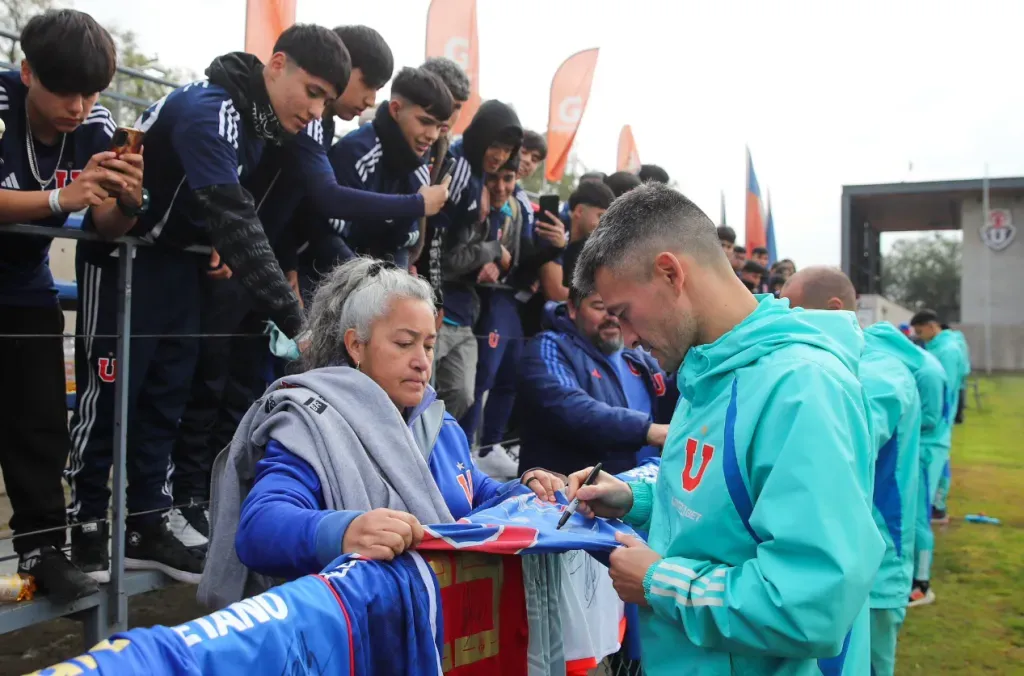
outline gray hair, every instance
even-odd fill
[[[701,264],[731,273],[731,266],[720,245],[715,224],[692,201],[677,191],[661,183],[649,182],[616,199],[600,219],[600,225],[587,239],[576,263],[572,283],[583,298],[594,292],[594,281],[598,270],[604,268],[620,270],[628,266],[650,265],[645,259],[662,251],[670,251],[686,254]],[[646,273],[648,280],[653,272],[649,266]]]
[[[387,314],[393,301],[399,299],[421,300],[433,309],[434,305],[433,291],[428,283],[404,270],[371,258],[359,257],[348,261],[336,267],[323,278],[315,293],[307,322],[310,344],[303,356],[304,367],[312,369],[352,363],[343,339],[348,329],[354,329],[360,342],[368,342],[373,322]]]
[[[435,74],[446,84],[454,100],[465,103],[469,99],[471,92],[471,83],[464,70],[454,61],[445,57],[430,57],[422,64],[422,68]]]

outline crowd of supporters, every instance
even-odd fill
[[[371,495],[356,509],[337,496],[352,486],[320,471],[323,456],[304,455],[276,436],[247,456],[232,440],[248,450],[262,434],[252,422],[269,382],[302,371],[320,389],[311,411],[357,396],[365,375],[402,414],[415,439],[423,431],[438,499],[455,518],[516,482],[547,498],[576,470],[601,462],[608,473],[622,473],[660,455],[679,396],[674,373],[662,370],[655,346],[624,337],[624,312],[609,308],[597,292],[572,283],[586,244],[612,205],[631,193],[641,210],[647,202],[700,211],[666,186],[670,176],[654,164],[634,173],[586,173],[563,204],[528,195],[521,184],[547,158],[544,135],[524,128],[511,104],[484,101],[459,139],[450,134],[470,96],[470,81],[457,64],[441,57],[397,70],[388,44],[371,27],[296,25],[282,33],[267,64],[241,52],[216,57],[202,80],[180,87],[149,107],[134,125],[145,134],[144,149],[114,149],[117,125],[97,99],[113,78],[117,55],[110,35],[87,14],[65,9],[36,16],[23,31],[21,72],[0,73],[0,115],[4,122],[0,221],[61,227],[70,213],[85,210],[84,228],[108,240],[130,233],[154,245],[138,247],[134,268],[127,420],[128,508],[125,567],[160,570],[181,581],[199,583],[210,566],[210,483],[226,480],[213,461],[225,447],[252,461],[251,491],[240,505],[226,557],[264,575],[293,577],[314,571],[340,553],[397,554],[415,540],[419,522]],[[64,405],[62,318],[49,265],[47,237],[2,234],[0,240],[0,358],[8,384],[0,410],[9,441],[0,447],[21,571],[35,576],[42,590],[63,601],[83,597],[109,579],[108,522],[117,366],[118,250],[110,241],[82,241],[77,248],[76,402],[69,426]],[[856,309],[851,288],[812,268],[800,279],[792,260],[770,261],[767,249],[744,250],[724,223],[716,234],[732,268],[727,285],[817,309]],[[913,320],[925,342],[944,332],[931,314]],[[334,118],[366,120],[357,129],[335,141]],[[343,381],[315,380],[335,365],[347,367]],[[930,594],[926,575],[915,578],[913,602]],[[807,289],[828,289],[842,286],[819,307]],[[942,474],[941,452],[927,469],[930,482]],[[65,558],[65,524],[71,524],[71,559]],[[213,247],[209,256],[184,251],[193,244]],[[390,100],[377,102],[377,92],[390,81]],[[359,438],[367,454],[383,442]],[[950,353],[949,373],[965,366]],[[65,506],[62,479],[72,488]]]

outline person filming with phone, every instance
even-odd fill
[[[25,55],[19,69],[0,74],[0,149],[0,222],[62,228],[71,213],[86,210],[86,227],[105,237],[118,237],[134,225],[137,210],[144,201],[142,149],[122,153],[111,147],[116,125],[109,111],[96,101],[114,77],[117,55],[111,35],[88,14],[64,8],[34,16],[23,28],[20,43]],[[0,233],[0,334],[37,334],[32,339],[0,339],[0,368],[4,375],[4,395],[0,396],[0,424],[7,438],[0,446],[0,463],[13,509],[14,549],[19,556],[18,572],[33,576],[40,590],[60,604],[94,593],[98,584],[69,562],[61,550],[66,543],[64,497],[61,478],[69,453],[62,336],[64,321],[48,259],[51,237]]]

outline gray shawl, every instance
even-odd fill
[[[269,581],[249,571],[237,558],[234,543],[240,519],[241,506],[252,487],[258,461],[263,457],[266,444],[273,438],[309,465],[318,476],[327,510],[365,510],[388,508],[412,513],[423,523],[449,523],[454,521],[426,464],[444,413],[443,403],[424,401],[423,412],[410,427],[382,389],[368,377],[353,368],[344,366],[318,369],[276,381],[244,416],[229,446],[219,454],[212,469],[209,548],[197,599],[209,607],[220,608],[271,585]]]

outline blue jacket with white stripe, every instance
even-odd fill
[[[617,474],[636,466],[636,453],[645,446],[648,429],[652,423],[669,421],[678,395],[675,385],[668,380],[654,358],[642,351],[627,349],[622,354],[631,372],[643,380],[652,403],[650,412],[630,409],[620,375],[608,358],[577,330],[564,304],[548,303],[545,312],[548,329],[529,341],[519,366],[519,400],[525,408],[521,433],[520,468],[540,467],[567,474],[601,461],[606,472]]]
[[[386,101],[381,107],[375,120],[348,134],[332,147],[328,155],[339,184],[375,193],[394,195],[415,195],[422,186],[429,185],[429,168],[409,148],[387,110]],[[407,267],[409,251],[419,242],[419,218],[401,219],[331,219],[330,225],[356,253],[370,255],[377,258],[392,258],[402,267]]]

